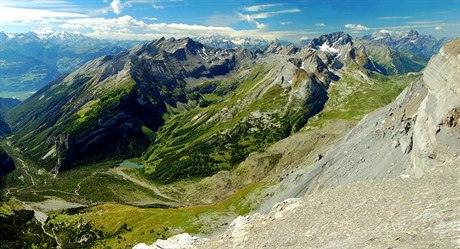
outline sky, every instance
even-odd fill
[[[345,31],[355,37],[379,31],[399,33],[412,29],[418,30],[420,33],[433,35],[437,37],[460,37],[460,0],[286,0],[282,1],[276,0],[138,0],[93,0],[89,1],[71,0],[0,0],[0,30],[13,33],[32,31],[61,31],[78,32],[95,38],[149,40],[161,37],[207,36],[216,35],[231,37],[247,37],[271,40],[278,39],[296,42],[336,31]]]

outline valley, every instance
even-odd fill
[[[375,129],[367,123],[382,122],[374,116],[389,113],[389,125],[402,115],[396,110],[408,102],[403,97],[427,77],[423,68],[437,47],[427,54],[410,54],[401,46],[354,38],[343,32],[335,32],[312,39],[308,44],[300,46],[270,43],[262,49],[250,50],[244,47],[225,48],[221,46],[211,47],[189,38],[163,38],[90,60],[66,75],[56,78],[21,103],[0,113],[6,124],[0,147],[13,160],[15,168],[2,176],[2,202],[0,218],[19,225],[13,228],[17,234],[33,234],[23,239],[21,247],[92,248],[130,248],[140,243],[150,244],[184,233],[212,238],[224,232],[235,218],[258,212],[269,213],[273,205],[286,199],[364,179],[397,178],[405,172],[393,165],[386,175],[381,169],[368,172],[365,166],[354,168],[356,164],[372,162],[387,166],[388,160],[372,158],[371,154],[380,153],[379,144],[365,139],[354,141]],[[422,39],[433,40],[412,31],[396,41],[406,44],[423,44]],[[223,247],[221,241],[200,242],[204,248]],[[417,65],[402,67],[399,60],[415,60]],[[393,148],[408,147],[404,136]],[[394,130],[409,130],[413,126],[395,126]],[[392,53],[379,57],[382,48]],[[402,162],[408,158],[405,152],[399,158]],[[350,187],[359,193],[359,185]],[[386,194],[392,192],[383,185]],[[331,196],[341,194],[332,190]],[[355,150],[366,151],[358,155]],[[16,243],[13,237],[7,242]]]

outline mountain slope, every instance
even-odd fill
[[[1,148],[0,149],[0,177],[2,177],[4,176],[15,169],[15,166],[13,161],[7,153]],[[3,187],[3,182],[1,182],[2,180],[0,179],[0,188]]]
[[[110,42],[97,40],[78,34],[63,32],[58,32],[38,33],[32,32],[16,34],[7,34],[0,31],[0,57],[1,61],[0,74],[2,76],[0,80],[0,94],[12,96],[20,94],[24,92],[33,92],[39,89],[62,74],[70,73],[88,61],[103,55],[118,53],[123,50],[122,43],[116,44]]]
[[[425,67],[432,55],[436,54],[446,41],[444,38],[439,40],[431,36],[422,35],[413,29],[411,31],[400,36],[390,34],[386,31],[375,32],[374,34],[365,36],[361,39],[357,41],[357,46],[363,48],[372,60],[378,63],[379,69],[385,74],[398,74],[412,72],[417,72],[421,70]]]
[[[20,100],[11,98],[1,98],[0,96],[0,116],[4,116],[9,110],[20,104]]]
[[[9,126],[3,118],[4,117],[0,116],[0,138],[4,137],[4,136],[9,134],[11,131],[10,127]]]
[[[331,70],[335,70],[332,66],[332,61],[337,55],[322,51],[313,47],[295,48],[297,53],[287,53],[275,51],[262,55],[256,65],[251,61],[242,66],[229,78],[214,82],[206,82],[191,89],[192,93],[201,93],[199,98],[212,103],[182,112],[167,121],[164,127],[159,130],[155,141],[144,156],[147,162],[146,172],[155,180],[168,183],[193,176],[202,176],[211,175],[220,170],[231,170],[247,157],[250,153],[261,150],[301,128],[309,118],[319,112],[328,98],[326,89],[331,81],[338,78]],[[291,50],[292,46],[288,46],[281,51]]]
[[[5,114],[11,109],[19,104],[21,102],[17,99],[5,98],[0,98],[0,138],[3,137],[11,132],[9,125],[8,125],[4,119]]]
[[[212,49],[190,39],[162,39],[113,56],[108,56],[94,60],[68,76],[58,80],[41,90],[12,111],[7,118],[13,125],[17,143],[27,155],[51,168],[62,170],[109,159],[118,159],[138,156],[145,151],[146,173],[157,181],[168,182],[193,176],[211,175],[222,169],[231,169],[254,151],[260,150],[300,129],[310,117],[321,111],[328,97],[327,90],[330,82],[339,80],[342,71],[356,72],[363,75],[374,72],[375,68],[364,52],[354,46],[350,36],[343,33],[335,33],[321,37],[309,46],[296,48],[291,45],[261,55],[245,50],[230,50]]]
[[[92,61],[68,76],[60,79],[42,89],[11,112],[8,117],[15,124],[13,128],[17,131],[19,141],[34,158],[52,161],[51,166],[57,163],[63,169],[74,166],[77,162],[88,163],[107,158],[133,157],[140,154],[149,144],[149,134],[163,124],[162,116],[166,111],[167,105],[175,106],[178,100],[184,101],[185,95],[182,89],[185,85],[185,77],[209,77],[227,72],[234,67],[234,54],[213,55],[218,60],[212,63],[206,62],[197,51],[203,47],[189,39],[181,40],[161,40],[140,46],[114,56],[106,56]]]
[[[459,121],[460,93],[458,89],[460,56],[460,38],[446,44],[435,57],[431,59],[421,78],[413,83],[390,105],[368,115],[341,141],[331,148],[327,155],[307,169],[301,169],[288,175],[279,185],[268,189],[265,194],[275,194],[261,210],[269,213],[265,215],[258,214],[237,218],[224,235],[207,240],[201,240],[185,234],[165,240],[160,240],[150,247],[142,243],[134,248],[154,248],[166,246],[173,248],[257,248],[264,247],[301,248],[309,247],[320,248],[340,247],[345,248],[378,247],[431,248],[452,248],[458,246],[458,221],[460,212],[458,199],[460,151],[460,136]],[[304,197],[285,200],[289,197]],[[272,207],[277,201],[283,201]]]
[[[457,85],[460,75],[457,69],[460,39],[448,43],[429,63],[423,74],[422,78],[414,82],[390,105],[365,117],[343,141],[334,146],[324,158],[305,171],[293,174],[287,179],[285,192],[273,197],[272,204],[287,197],[299,196],[317,189],[333,187],[356,181],[387,178],[396,178],[403,174],[419,176],[445,161],[448,162],[455,159],[456,155],[460,155],[460,145],[458,125],[458,108],[460,104],[458,89]]]

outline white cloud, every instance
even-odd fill
[[[263,10],[274,7],[283,5],[281,4],[261,4],[263,5],[258,5],[248,6],[243,9],[246,11],[251,12],[255,12]]]
[[[259,19],[265,19],[281,14],[292,13],[296,13],[301,11],[298,9],[288,9],[286,10],[277,11],[269,12],[263,12],[255,14],[239,14],[242,20],[245,20],[249,22]]]
[[[377,19],[386,20],[392,20],[405,19],[409,19],[413,17],[411,16],[382,16],[384,17],[380,17]]]
[[[159,5],[156,3],[161,2],[177,2],[182,0],[128,0],[123,2],[120,0],[112,0],[112,1],[108,7],[106,7],[96,10],[91,11],[96,14],[101,13],[105,14],[109,11],[113,11],[116,14],[121,14],[124,8],[128,8],[134,6],[132,5],[138,4],[151,5],[153,9],[157,9],[156,10],[166,8],[162,5]]]
[[[383,29],[382,29],[378,31],[380,32],[378,33],[387,34],[391,34],[395,32],[389,30]]]
[[[82,14],[77,13],[67,12],[53,11],[41,9],[16,8],[8,7],[0,7],[0,23],[4,25],[7,24],[21,24],[36,23],[43,24],[51,22],[58,22],[62,18],[80,18],[87,16]]]
[[[0,6],[4,7],[25,8],[36,9],[34,8],[46,9],[51,10],[51,9],[55,10],[60,9],[70,9],[75,8],[76,10],[76,5],[68,1],[60,0],[0,0]]]
[[[115,14],[119,14],[121,13],[123,9],[123,5],[121,4],[120,0],[113,0],[110,5],[112,9]]]
[[[288,21],[283,21],[279,23],[282,25],[289,25],[293,23],[294,22]]]
[[[130,16],[126,15],[116,18],[83,18],[67,20],[58,27],[71,31],[80,31],[85,34],[95,38],[110,39],[153,39],[161,37],[184,37],[186,36],[193,37],[198,35],[203,36],[210,36],[219,35],[229,37],[247,37],[260,38],[270,40],[277,38],[282,38],[288,40],[298,40],[299,38],[308,34],[306,31],[266,31],[267,25],[260,23],[256,24],[257,29],[243,30],[236,30],[230,27],[222,27],[184,24],[180,23],[156,23],[148,24],[141,20],[138,20]]]
[[[346,27],[344,28],[351,29],[360,31],[364,31],[369,30],[369,28],[360,24],[347,24],[343,26]]]
[[[143,19],[153,21],[157,21],[158,19],[154,17],[143,17]]]
[[[327,26],[323,23],[317,23],[316,22],[315,27],[324,27]]]
[[[164,6],[160,5],[158,5],[154,3],[153,5],[152,3],[153,8],[157,10],[160,9],[164,9]]]
[[[442,28],[456,27],[456,28],[460,27],[460,23],[456,22],[450,23],[439,23],[435,22],[437,23],[424,23],[405,25],[393,26],[379,27],[378,29],[397,30],[408,30],[412,29],[429,28],[435,28],[438,26]]]
[[[441,30],[443,28],[439,26],[437,26],[436,25],[435,30]]]
[[[75,30],[90,30],[104,32],[113,32],[119,30],[127,33],[131,33],[133,29],[144,29],[148,26],[145,22],[137,20],[130,16],[126,15],[121,17],[109,19],[103,18],[89,18],[73,19],[67,20],[59,26],[64,29]]]
[[[268,27],[268,25],[260,23],[256,20],[262,19],[266,19],[280,14],[292,13],[296,13],[302,11],[299,9],[287,9],[285,10],[276,11],[268,12],[263,12],[255,14],[244,14],[238,13],[239,17],[240,15],[240,20],[243,20],[248,22],[249,23],[255,24],[258,29],[264,29]]]
[[[439,20],[434,20],[436,21],[412,21],[407,23],[411,24],[415,24],[419,25],[432,24],[440,23],[443,21]]]
[[[268,25],[266,24],[260,23],[256,21],[255,24],[256,24],[256,28],[259,29],[264,29],[268,28]]]

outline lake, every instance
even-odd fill
[[[125,167],[134,168],[141,169],[139,168],[144,168],[143,164],[138,164],[133,162],[127,161],[123,161],[123,162],[119,164],[120,166]]]

